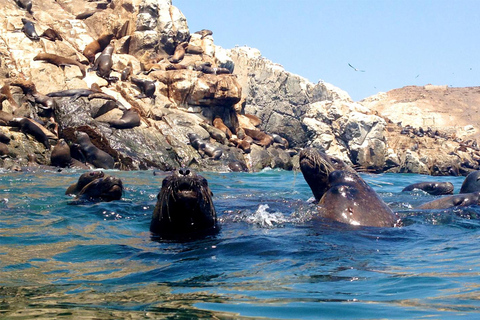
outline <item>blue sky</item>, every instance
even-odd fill
[[[376,93],[406,86],[432,84],[459,87],[480,85],[480,0],[402,0],[393,1],[385,0],[328,1],[319,0],[173,0],[173,5],[180,9],[186,17],[191,33],[205,28],[212,30],[215,44],[227,48],[245,45],[259,49],[264,57],[282,65],[288,71],[302,76],[315,83],[320,80],[330,83],[348,92],[352,98],[357,101]],[[366,72],[356,71],[348,66],[348,63]]]

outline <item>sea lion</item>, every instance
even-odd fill
[[[14,116],[10,113],[8,113],[2,110],[0,110],[0,126],[11,126],[15,125],[14,118]]]
[[[269,134],[272,136],[274,143],[277,143],[281,145],[284,149],[288,148],[289,144],[287,140],[279,135],[277,134]]]
[[[50,149],[49,139],[57,140],[59,138],[48,130],[41,124],[31,119],[27,118],[14,118],[14,121],[17,121],[19,123],[20,129],[24,134],[31,134],[38,141],[44,145],[46,149]]]
[[[223,121],[220,117],[216,117],[213,121],[213,126],[218,129],[225,133],[228,139],[230,139],[232,136],[233,135],[230,129],[225,125]]]
[[[22,18],[22,21],[24,25],[22,28],[22,32],[30,39],[33,41],[37,41],[40,39],[35,29],[34,23],[24,18]]]
[[[110,169],[114,167],[114,158],[104,151],[98,148],[91,142],[89,137],[87,133],[78,131],[76,133],[77,142],[80,146],[80,148],[84,155],[85,155],[86,161],[92,164],[97,168]]]
[[[131,109],[126,109],[128,110],[125,110],[122,116],[119,120],[114,120],[108,121],[109,125],[114,128],[121,129],[126,129],[133,128],[139,126],[141,121],[140,117],[136,111]]]
[[[85,48],[83,52],[83,54],[88,60],[92,65],[95,61],[95,57],[96,53],[101,52],[108,46],[113,38],[113,34],[102,34],[99,38],[88,44]]]
[[[4,143],[5,144],[9,144],[11,139],[9,138],[11,137],[9,137],[2,132],[0,132],[0,142]]]
[[[1,101],[8,100],[12,108],[12,112],[14,113],[16,109],[17,109],[20,107],[16,101],[13,97],[13,96],[10,89],[10,85],[9,83],[5,83],[5,84],[0,90],[0,96],[2,97]]]
[[[188,133],[187,135],[189,139],[191,145],[198,151],[200,151],[204,149],[205,147],[205,141],[198,135],[194,133]]]
[[[215,160],[218,160],[223,154],[223,150],[210,143],[206,142],[204,147],[202,150],[204,153]]]
[[[148,97],[154,99],[155,97],[155,92],[156,88],[155,81],[144,79],[131,77],[131,82],[138,86],[142,93],[142,94],[139,95],[135,97],[140,99]]]
[[[95,179],[91,182],[84,186],[78,194],[76,198],[80,200],[97,201],[103,201],[107,202],[115,200],[120,200],[123,194],[123,185],[122,180],[118,178],[113,176],[108,176]]]
[[[62,68],[66,65],[73,65],[77,66],[80,70],[84,79],[85,75],[86,77],[86,68],[83,64],[76,60],[60,56],[54,54],[44,53],[40,53],[32,59],[35,61],[41,60],[55,65]]]
[[[1,142],[0,143],[0,156],[3,157],[8,155],[9,154],[9,150],[8,147],[5,143]]]
[[[86,19],[92,16],[100,10],[95,9],[93,10],[87,10],[75,16],[75,19],[82,20]]]
[[[94,65],[92,69],[99,77],[103,78],[108,81],[116,81],[119,79],[116,77],[110,77],[111,70],[113,63],[112,57],[114,50],[114,45],[110,43],[105,48],[95,61]]]
[[[73,184],[68,187],[65,193],[66,195],[70,194],[71,195],[78,195],[80,192],[86,185],[95,180],[104,177],[104,173],[101,171],[91,171],[89,172],[83,173],[79,178],[77,182]]]
[[[185,55],[185,49],[188,45],[187,41],[182,43],[178,44],[175,49],[174,53],[170,59],[168,60],[173,63],[178,63],[183,60],[183,59]]]
[[[324,153],[312,148],[306,148],[300,154],[300,166],[303,175],[318,202],[319,216],[344,223],[354,225],[382,227],[392,227],[396,224],[398,220],[396,216],[377,194],[355,171],[339,159],[329,156]]]
[[[210,30],[206,29],[202,29],[202,30],[195,32],[195,34],[199,34],[201,35],[201,39],[202,39],[207,36],[212,35],[213,35],[213,32]]]
[[[71,151],[70,153],[70,148],[67,143],[64,139],[59,139],[56,144],[53,148],[51,154],[50,161],[51,159],[51,165],[54,166],[58,167],[65,168],[70,166],[72,162]]]
[[[245,163],[241,162],[237,160],[232,160],[234,161],[230,161],[228,164],[229,169],[233,172],[248,172],[248,168]]]
[[[266,147],[270,146],[273,142],[273,138],[269,135],[259,130],[254,130],[246,128],[243,128],[245,132],[245,134],[253,138],[254,142],[255,143],[261,146]]]
[[[48,28],[39,36],[47,39],[54,42],[55,40],[63,41],[63,39],[58,32],[51,28]]]
[[[187,66],[183,65],[178,63],[179,64],[170,64],[165,67],[166,72],[167,71],[176,70],[183,70],[187,69]]]
[[[185,52],[189,54],[203,54],[204,52],[203,48],[199,46],[191,45],[193,44],[188,44],[185,49]]]
[[[175,171],[163,180],[161,189],[157,196],[157,202],[153,212],[150,227],[150,231],[162,239],[173,240],[181,240],[196,239],[209,235],[213,235],[219,232],[219,227],[215,210],[212,199],[212,193],[205,178],[193,172],[187,168],[182,168]]]
[[[15,0],[18,6],[24,9],[31,14],[33,14],[32,9],[32,0]]]
[[[230,69],[222,67],[213,68],[215,69],[215,74],[219,75],[222,74],[230,74],[232,73]]]
[[[242,150],[246,153],[250,153],[251,151],[251,145],[249,142],[242,139],[232,137],[228,140],[231,142],[238,148]]]
[[[120,81],[124,81],[128,80],[128,79],[132,73],[133,68],[132,63],[133,62],[129,61],[127,66],[122,70],[120,79],[122,80]]]
[[[417,209],[444,209],[461,206],[461,207],[475,205],[480,205],[480,191],[476,191],[478,192],[466,193],[442,197],[438,199],[428,202],[417,207]]]
[[[469,193],[473,192],[480,191],[480,170],[478,170],[472,172],[468,174],[461,186],[460,193]]]
[[[254,126],[256,127],[260,125],[261,123],[261,119],[258,117],[254,115],[250,114],[246,114],[242,115],[249,119],[250,123]]]
[[[420,182],[422,183],[418,183],[412,184],[406,187],[402,190],[402,192],[409,191],[416,189],[422,190],[432,195],[442,195],[453,194],[454,187],[452,183],[448,182]]]

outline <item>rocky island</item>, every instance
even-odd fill
[[[407,87],[354,102],[345,91],[325,82],[312,83],[262,56],[257,49],[242,47],[226,49],[214,44],[214,30],[189,30],[186,18],[169,0],[106,0],[102,1],[32,0],[0,0],[4,13],[0,20],[0,167],[19,170],[27,166],[50,165],[62,167],[95,167],[128,170],[158,169],[167,170],[187,165],[199,171],[257,171],[268,167],[290,170],[298,167],[298,151],[305,147],[316,147],[338,157],[360,170],[371,172],[407,172],[438,175],[464,175],[479,168],[480,153],[476,142],[479,125],[476,115],[480,98],[480,88],[451,88],[444,86]]]

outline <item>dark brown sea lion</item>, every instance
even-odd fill
[[[7,145],[5,143],[1,142],[0,143],[0,157],[3,157],[8,155],[9,154],[9,150]]]
[[[251,144],[248,142],[242,139],[232,137],[228,140],[233,143],[236,147],[241,149],[242,150],[246,153],[250,153],[251,151]]]
[[[232,73],[230,69],[222,67],[213,68],[215,69],[215,74],[219,75],[222,74],[230,74]]]
[[[113,34],[102,34],[99,38],[88,44],[85,48],[83,52],[83,54],[88,60],[92,65],[95,61],[95,57],[96,53],[101,52],[108,46],[113,38]]]
[[[0,142],[4,143],[5,144],[9,144],[11,139],[9,138],[11,137],[9,137],[2,132],[0,132]]]
[[[215,160],[216,160],[220,159],[223,154],[223,153],[222,149],[218,147],[213,144],[206,142],[204,147],[202,150],[204,153]]]
[[[65,194],[78,195],[80,192],[86,185],[95,180],[104,177],[104,173],[101,171],[92,171],[84,173],[79,177],[79,178],[77,182],[69,186],[66,191]]]
[[[202,47],[189,44],[188,44],[186,48],[185,47],[185,52],[191,54],[203,54],[204,51]]]
[[[204,149],[205,147],[205,142],[199,135],[192,133],[188,133],[187,135],[189,139],[191,145],[198,151],[200,151]]]
[[[402,190],[402,192],[409,191],[416,189],[422,190],[432,195],[442,195],[453,194],[454,187],[452,183],[448,182],[420,182],[422,183],[418,183],[412,184],[406,187]]]
[[[50,149],[49,139],[53,139],[55,140],[59,138],[39,123],[31,119],[27,118],[17,118],[13,121],[18,121],[21,131],[25,134],[29,134],[33,136],[36,140],[43,144],[44,144],[45,148]]]
[[[116,77],[110,77],[110,72],[111,74],[113,62],[112,57],[114,50],[114,45],[109,43],[105,48],[100,55],[96,59],[92,70],[96,71],[96,73],[99,77],[103,78],[108,81],[116,81],[119,79]]]
[[[187,69],[187,66],[180,64],[170,64],[165,67],[166,72],[167,71],[176,70],[182,70]]]
[[[140,98],[145,98],[147,97],[151,98],[155,98],[155,92],[156,88],[155,81],[146,79],[137,78],[131,77],[131,82],[138,86],[142,93],[143,94],[141,94],[135,97],[142,99]]]
[[[188,43],[184,42],[179,44],[178,44],[175,49],[175,51],[171,58],[168,60],[173,63],[178,63],[183,60],[183,59],[185,55],[185,49],[188,45]]]
[[[22,21],[24,25],[22,28],[22,32],[30,39],[34,41],[38,41],[40,39],[35,29],[34,23],[24,18],[22,18]]]
[[[461,188],[460,193],[470,193],[480,191],[480,170],[479,170],[469,173],[462,184]]]
[[[104,201],[106,202],[116,200],[120,200],[123,194],[123,185],[122,180],[118,178],[113,176],[107,176],[96,179],[84,186],[77,196],[77,199],[81,200],[96,201]]]
[[[77,66],[80,70],[84,78],[86,75],[86,68],[83,64],[76,60],[60,56],[54,54],[44,53],[40,53],[35,56],[33,60],[36,61],[41,60],[55,65],[59,67],[63,67],[66,65],[73,65]]]
[[[59,139],[57,143],[53,148],[51,154],[50,161],[51,159],[51,165],[54,166],[58,167],[65,168],[70,166],[72,162],[72,158],[71,155],[70,148],[67,143],[64,139]]]
[[[478,190],[477,192],[467,193],[463,193],[455,195],[447,196],[428,202],[417,207],[417,209],[445,209],[453,207],[465,206],[478,205],[480,204],[480,193]]]
[[[31,14],[33,14],[32,9],[32,0],[16,0],[14,1],[18,4],[17,5],[24,9]]]
[[[50,28],[48,28],[39,36],[47,39],[54,42],[55,40],[63,41],[63,39],[54,29]]]
[[[309,185],[318,203],[320,217],[323,217],[344,223],[354,225],[384,227],[393,227],[398,221],[397,217],[370,186],[351,168],[338,158],[329,156],[324,153],[312,148],[308,148],[300,151],[300,165],[303,176]]]
[[[126,110],[125,110],[122,116],[119,120],[114,120],[108,121],[111,127],[119,129],[128,129],[136,127],[141,125],[140,124],[141,120],[139,115],[135,110],[130,109]]]
[[[287,140],[279,135],[277,134],[270,134],[272,137],[274,142],[280,144],[284,149],[288,148],[289,144]]]
[[[108,169],[112,169],[114,166],[114,158],[104,151],[96,147],[90,140],[88,134],[80,131],[76,132],[76,133],[77,142],[80,146],[81,151],[82,151],[86,158],[86,161],[91,164],[98,168]]]
[[[213,121],[213,126],[218,129],[225,133],[228,139],[230,139],[232,136],[233,135],[230,129],[225,125],[223,121],[220,117],[216,117]]]
[[[255,143],[261,146],[266,147],[270,146],[273,142],[273,138],[269,135],[259,130],[254,130],[246,128],[243,128],[246,134],[252,138],[253,138],[254,142]]]
[[[171,240],[183,240],[196,239],[209,235],[213,235],[219,232],[219,227],[216,213],[211,196],[212,196],[207,180],[203,177],[186,168],[182,168],[174,172],[163,180],[161,189],[157,197],[157,202],[152,215],[150,231],[162,239]]]

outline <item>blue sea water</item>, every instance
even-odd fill
[[[451,181],[458,193],[464,177],[432,177],[408,174],[361,175],[403,219],[404,225],[398,228],[377,228],[353,227],[325,221],[312,222],[310,218],[315,212],[310,189],[299,172],[268,170],[258,173],[203,173],[209,182],[222,230],[217,236],[190,242],[160,242],[152,240],[148,227],[164,174],[155,177],[151,171],[122,172],[107,171],[123,179],[125,189],[123,200],[106,203],[71,205],[71,198],[63,194],[67,186],[76,181],[82,171],[0,173],[0,318],[13,319],[51,318],[108,319],[193,319],[197,318],[240,319],[404,319],[431,318],[435,319],[480,318],[480,207],[444,210],[420,211],[412,208],[435,197],[419,191],[400,193],[407,184],[429,180]]]

